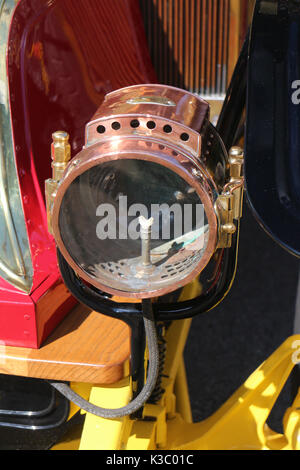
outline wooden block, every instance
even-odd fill
[[[88,309],[81,304],[73,310],[54,331],[40,349],[30,349],[0,345],[0,374],[6,374],[37,378],[100,384],[109,384],[117,382],[124,377],[130,354],[130,328],[123,322],[97,313]]]

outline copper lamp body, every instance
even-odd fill
[[[160,85],[139,85],[126,88],[110,93],[86,128],[85,147],[70,162],[58,186],[51,213],[52,230],[59,249],[69,264],[80,277],[97,288],[110,294],[132,298],[146,298],[164,295],[189,283],[206,267],[214,253],[222,244],[223,229],[231,237],[234,231],[232,203],[235,194],[230,182],[230,168],[228,156],[219,136],[209,121],[209,105],[197,96],[176,88]],[[96,214],[100,203],[113,203],[115,208],[122,197],[132,204],[144,203],[150,207],[150,202],[191,207],[201,204],[203,208],[203,229],[193,225],[192,231],[164,241],[158,235],[155,242],[151,240],[151,221],[148,225],[148,237],[141,235],[140,240],[130,240],[120,237],[115,240],[99,240],[95,235],[97,221]],[[163,226],[166,222],[166,218],[163,213],[160,220]],[[224,205],[224,197],[228,199],[229,203]],[[231,212],[224,217],[226,210]]]

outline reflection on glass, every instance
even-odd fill
[[[75,179],[66,192],[61,205],[59,220],[59,227],[63,242],[75,263],[91,277],[98,279],[101,283],[115,289],[131,292],[151,291],[179,283],[195,269],[206,250],[209,234],[208,221],[201,201],[195,190],[181,177],[169,169],[159,164],[143,160],[123,159],[93,167]],[[149,241],[145,242],[145,237],[141,236],[140,216],[147,220],[152,219],[149,229]],[[149,249],[149,264],[143,263],[143,249]]]
[[[7,0],[0,2],[0,112],[0,244],[1,248],[0,253],[0,276],[16,287],[26,292],[30,291],[32,283],[33,271],[29,245],[22,206],[16,167],[15,163],[10,114],[6,64],[5,58],[12,15],[16,4],[16,0]]]

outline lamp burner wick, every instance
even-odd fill
[[[153,217],[149,219],[147,219],[143,216],[139,216],[139,221],[141,228],[141,232],[140,230],[141,235],[142,247],[142,262],[143,266],[150,266],[152,265],[151,261],[150,250],[151,235],[152,227],[154,221]]]

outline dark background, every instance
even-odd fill
[[[193,320],[185,355],[190,394],[194,419],[198,420],[208,417],[220,407],[263,361],[283,343],[285,339],[293,334],[297,284],[298,284],[299,260],[288,253],[274,242],[257,223],[246,204],[241,225],[241,233],[238,269],[234,285],[227,297],[216,309]],[[270,421],[275,430],[280,431],[282,417],[291,400],[291,385],[290,380],[278,401]]]

